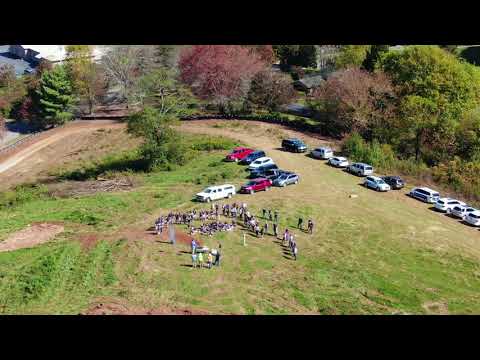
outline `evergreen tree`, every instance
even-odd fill
[[[362,64],[362,68],[370,72],[374,72],[379,64],[381,63],[382,55],[389,51],[389,45],[372,45],[368,50],[365,58]]]
[[[62,124],[70,120],[73,116],[71,109],[74,99],[72,95],[72,89],[66,72],[64,67],[59,65],[50,70],[43,73],[40,82],[38,90],[36,91],[37,99],[37,103],[40,113],[40,125],[44,127],[51,125],[57,125]]]

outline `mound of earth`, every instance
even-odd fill
[[[23,248],[30,248],[43,243],[48,242],[64,231],[64,226],[60,224],[48,223],[37,223],[30,225],[26,228],[12,234],[5,240],[0,243],[0,252],[17,250]]]
[[[92,306],[85,312],[79,315],[208,315],[209,313],[204,311],[189,309],[172,308],[166,307],[162,307],[151,309],[146,309],[135,307],[113,302],[107,303],[99,303]]]

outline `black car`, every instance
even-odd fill
[[[255,169],[251,171],[248,177],[249,178],[253,179],[257,178],[264,177],[266,172],[273,169],[278,169],[278,166],[275,164],[271,164],[263,166],[262,166]]]
[[[386,177],[382,177],[382,178],[387,184],[391,186],[392,189],[400,189],[404,187],[405,186],[405,182],[398,176],[384,176]]]
[[[265,152],[260,150],[258,150],[251,153],[244,158],[238,163],[243,164],[249,165],[252,162],[259,158],[264,157],[266,156]]]
[[[303,152],[307,151],[307,146],[301,140],[294,138],[292,139],[286,139],[282,141],[282,148],[287,151],[294,152]]]

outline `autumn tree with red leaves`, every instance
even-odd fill
[[[180,77],[181,81],[190,86],[194,94],[202,99],[211,101],[216,104],[223,106],[229,102],[234,101],[240,101],[244,99],[249,89],[251,78],[267,66],[256,53],[245,47],[232,45],[197,45],[185,49],[181,52],[179,61]]]
[[[321,114],[327,131],[334,135],[344,135],[354,131],[358,132],[368,137],[372,136],[371,132],[382,128],[382,123],[393,117],[396,108],[394,88],[388,76],[381,72],[372,73],[356,68],[349,68],[337,72],[330,77],[323,86],[315,90],[310,101],[310,106]]]

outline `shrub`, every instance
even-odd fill
[[[342,151],[354,161],[360,162],[364,162],[383,169],[391,169],[396,165],[397,160],[391,147],[387,144],[381,144],[375,140],[370,143],[366,143],[364,139],[357,133],[352,133],[344,142],[342,146]]]
[[[45,185],[31,184],[33,185],[28,184],[26,185],[20,185],[11,190],[0,193],[0,209],[11,208],[30,201],[43,198],[48,197],[48,190]]]
[[[224,150],[228,150],[236,146],[236,143],[232,140],[223,138],[209,137],[205,137],[196,140],[191,146],[192,149],[198,151],[205,151]]]

